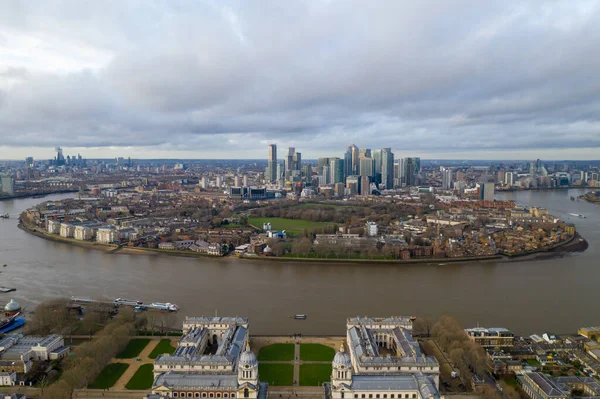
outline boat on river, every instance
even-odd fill
[[[569,213],[569,215],[581,218],[586,218],[586,216],[582,214],[573,213]]]
[[[7,213],[3,214],[0,214],[0,218],[7,219],[11,218],[9,217],[11,216]]]
[[[294,319],[304,320],[307,319],[307,315],[301,314],[296,314],[295,316],[294,314]]]

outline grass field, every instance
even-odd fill
[[[292,386],[293,382],[293,364],[266,364],[262,363],[264,364],[259,364],[259,373],[261,381],[263,381],[275,386]]]
[[[534,359],[527,359],[526,361],[528,365],[533,366],[540,366],[541,364],[538,360]]]
[[[119,358],[128,359],[137,357],[148,344],[150,341],[150,339],[142,338],[136,338],[131,340],[130,340],[124,350],[115,357]]]
[[[142,364],[133,376],[126,385],[126,389],[133,390],[146,390],[151,388],[154,380],[153,371],[153,364]]]
[[[295,232],[302,233],[304,229],[311,231],[317,228],[322,228],[328,225],[333,225],[333,223],[319,222],[315,222],[302,220],[298,220],[282,218],[248,218],[248,222],[253,225],[259,228],[262,228],[263,224],[269,222],[274,230],[282,230],[291,231]]]
[[[300,359],[303,361],[332,361],[335,355],[335,350],[331,347],[320,344],[300,344]]]
[[[332,368],[332,364],[301,364],[299,372],[299,386],[318,386],[330,380],[331,376]]]
[[[129,365],[124,363],[111,363],[106,366],[96,378],[93,382],[88,385],[88,389],[107,389],[113,387],[114,385],[127,369],[128,369]]]
[[[169,339],[161,339],[159,343],[158,344],[149,355],[148,357],[151,359],[155,359],[159,356],[157,355],[168,353],[168,354],[172,354],[175,350],[175,349],[171,344],[171,340]]]
[[[280,343],[267,346],[261,348],[257,357],[259,361],[290,361],[294,360],[294,344],[287,344]]]

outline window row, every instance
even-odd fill
[[[212,392],[207,394],[206,392],[198,393],[200,392],[173,392],[171,397],[188,398],[216,398],[235,398],[237,394],[233,393],[229,394],[230,393],[225,393],[221,394],[220,392],[216,394]]]
[[[415,399],[417,398],[417,394],[413,393],[412,396],[409,394],[404,394],[404,397],[402,394],[398,394],[396,397],[394,393],[389,395],[389,399],[411,399],[409,398]],[[372,395],[374,394],[368,394],[368,399],[388,399],[388,394],[384,394],[382,395],[378,394]],[[362,399],[366,399],[367,395],[365,394],[361,394],[360,397]],[[359,399],[359,394],[354,394],[354,399]]]

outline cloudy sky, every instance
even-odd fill
[[[304,158],[341,154],[350,143],[369,148],[392,147],[398,156],[457,159],[599,159],[600,135],[600,1],[452,0],[383,0],[163,1],[5,0],[0,2],[0,159],[51,158],[55,145],[87,157],[178,158],[266,158],[268,143],[275,142],[281,148],[294,145]]]

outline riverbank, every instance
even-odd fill
[[[48,233],[34,226],[22,222],[17,225],[20,229],[38,237],[51,241],[64,243],[101,251],[110,254],[124,254],[165,255],[183,257],[222,260],[234,257],[241,260],[255,261],[259,260],[273,262],[338,263],[365,264],[431,264],[442,265],[448,263],[458,263],[482,261],[492,261],[507,262],[529,260],[540,260],[563,257],[567,253],[586,251],[588,244],[578,233],[573,237],[548,249],[541,250],[527,253],[510,255],[497,255],[451,258],[388,259],[362,259],[340,258],[320,258],[286,257],[246,256],[231,256],[218,257],[189,251],[169,250],[154,248],[119,246],[112,244],[105,244],[89,241],[83,241]]]
[[[17,199],[34,198],[41,198],[50,195],[52,195],[70,193],[75,193],[79,191],[80,190],[59,190],[57,191],[51,191],[26,194],[15,195],[11,196],[4,196],[0,197],[0,201]]]

